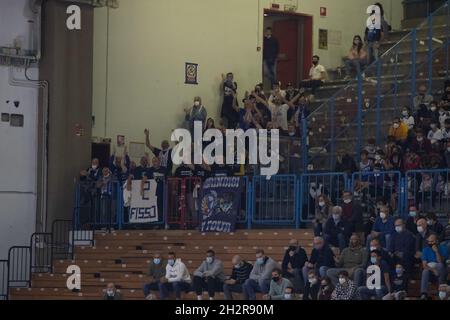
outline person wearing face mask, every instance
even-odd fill
[[[395,267],[395,272],[392,276],[391,285],[391,291],[383,297],[383,300],[403,300],[407,297],[409,279],[405,270],[401,264],[397,264]]]
[[[154,295],[150,292],[155,291],[159,291],[159,284],[161,280],[165,275],[165,268],[168,262],[162,259],[160,252],[154,253],[152,261],[150,262],[149,269],[147,275],[149,279],[149,282],[145,284],[143,289],[144,293],[144,297],[148,300],[154,300]]]
[[[321,283],[315,272],[312,270],[308,273],[308,277],[306,283],[305,281],[305,286],[303,296],[303,300],[318,300],[318,295],[321,285]]]
[[[417,228],[416,241],[415,249],[416,251],[415,258],[420,260],[422,253],[423,249],[427,246],[427,242],[426,240],[430,235],[434,234],[428,227],[428,226],[427,222],[425,218],[419,218],[416,223],[417,225],[416,230]]]
[[[432,95],[426,93],[429,91],[425,85],[421,85],[418,89],[418,95],[415,97],[414,98],[413,103],[415,110],[418,110],[420,105],[422,104],[428,106],[434,99]]]
[[[140,160],[140,166],[139,166],[134,170],[133,179],[134,180],[142,180],[144,177],[151,178],[150,173],[150,168],[148,164],[149,159],[145,156],[142,156]]]
[[[118,292],[114,284],[115,283],[108,283],[106,288],[105,293],[103,297],[103,300],[123,300],[123,298],[120,292]]]
[[[449,112],[448,112],[441,106],[438,111],[439,117],[438,122],[441,129],[443,131],[445,127],[446,120],[449,119],[450,121],[450,116]],[[446,138],[448,137],[443,137]]]
[[[331,268],[335,268],[334,254],[329,245],[325,243],[324,239],[321,237],[315,237],[313,240],[313,248],[309,261],[305,263],[302,273],[303,273],[303,278],[307,279],[310,271],[313,271],[322,278],[326,277],[327,270]]]
[[[342,217],[342,207],[338,206],[332,207],[331,215],[327,221],[325,225],[324,233],[323,237],[327,243],[335,247],[338,247],[341,251],[345,248],[347,244],[350,231],[348,222],[345,221]]]
[[[193,284],[194,289],[197,295],[197,300],[202,300],[203,289],[207,289],[209,296],[209,300],[214,300],[215,292],[222,290],[223,286],[223,282],[226,278],[224,271],[224,267],[222,261],[221,261],[215,257],[215,252],[212,250],[208,250],[206,253],[206,258],[197,269],[194,273]]]
[[[276,268],[280,268],[279,264],[274,260],[270,257],[266,256],[263,249],[257,249],[256,252],[256,261],[250,274],[249,280],[248,278],[243,285],[244,297],[249,300],[256,300],[256,292],[261,292],[264,294],[268,294],[270,286],[272,275],[272,271]]]
[[[80,172],[80,181],[87,182],[95,183],[101,176],[102,171],[99,165],[99,159],[97,158],[93,158],[91,162],[91,166],[87,169]]]
[[[410,206],[408,210],[408,217],[406,221],[406,229],[411,232],[414,236],[416,236],[418,232],[417,229],[417,222],[421,217],[421,216],[416,206]]]
[[[294,288],[292,287],[286,287],[284,293],[283,299],[281,300],[298,300],[298,298],[294,291]]]
[[[191,108],[187,108],[184,110],[186,115],[185,116],[185,122],[187,127],[191,133],[192,136],[194,136],[194,123],[197,122],[201,122],[201,128],[204,128],[207,117],[207,113],[206,109],[203,105],[202,103],[202,99],[198,96],[194,98],[194,104]]]
[[[346,76],[343,80],[349,80],[351,77],[351,72],[353,67],[354,67],[358,76],[361,72],[361,67],[366,64],[367,60],[367,52],[364,48],[364,45],[361,36],[355,35],[353,39],[353,43],[351,48],[348,54],[347,59],[345,63],[346,69]]]
[[[331,296],[331,300],[345,300],[349,301],[354,300],[360,300],[360,296],[358,291],[358,287],[354,283],[353,281],[349,279],[349,273],[344,270],[339,272],[338,276],[338,280],[339,279]]]
[[[409,129],[408,128],[399,118],[395,118],[393,121],[392,126],[389,128],[388,135],[394,137],[396,142],[401,144],[405,143],[408,137],[408,133]]]
[[[347,190],[343,192],[342,198],[342,202],[341,206],[343,210],[342,215],[343,219],[349,223],[350,232],[354,232],[358,234],[363,240],[364,236],[364,223],[363,210],[360,202],[353,199],[352,191]]]
[[[98,189],[100,197],[98,211],[99,209],[99,214],[98,218],[97,223],[110,227],[113,220],[111,206],[111,201],[113,193],[113,181],[111,173],[108,167],[102,168],[102,175],[100,179],[96,183],[96,188]]]
[[[320,57],[316,55],[314,55],[313,58],[312,62],[312,66],[309,73],[309,78],[310,79],[301,81],[299,87],[302,88],[311,88],[312,97],[310,98],[313,98],[315,94],[317,89],[324,85],[324,84],[326,77],[326,70],[324,66],[320,64],[319,65]]]
[[[411,151],[422,157],[430,154],[432,149],[430,141],[424,136],[423,130],[419,129],[417,130],[416,131],[416,139],[413,140],[409,147],[410,147],[410,151]]]
[[[299,244],[298,240],[294,239],[291,239],[288,248],[285,253],[282,263],[282,276],[288,279],[293,282],[296,293],[300,292],[304,285],[304,280],[302,274],[302,270],[305,264],[308,260],[306,252]]]
[[[367,279],[371,276],[373,272],[371,266],[378,266],[380,270],[380,280],[381,280],[379,288],[371,289],[365,285],[359,287],[358,289],[360,296],[362,300],[370,300],[371,297],[376,297],[377,300],[381,300],[388,292],[391,292],[390,272],[389,264],[382,259],[382,253],[378,250],[373,250],[370,254],[370,259],[367,265],[366,269]]]
[[[429,212],[426,216],[427,223],[428,227],[429,230],[437,235],[439,241],[441,241],[443,239],[444,231],[444,226],[439,222],[437,218],[436,213],[432,212]]]
[[[368,247],[372,239],[378,238],[384,249],[385,248],[389,247],[391,234],[395,231],[394,223],[394,219],[389,213],[389,209],[387,206],[383,206],[380,208],[380,212],[375,221],[370,234],[367,239],[367,243]]]
[[[443,284],[439,286],[439,291],[438,296],[441,301],[446,300],[450,300],[450,286],[447,285],[447,284]]]
[[[415,121],[414,117],[410,114],[409,109],[408,107],[404,107],[402,110],[402,115],[401,120],[407,127],[409,131],[413,130],[415,125]]]
[[[328,197],[325,195],[320,195],[316,201],[315,218],[313,222],[314,232],[314,236],[322,236],[323,226],[325,224],[331,213],[332,204]]]
[[[360,286],[362,283],[364,275],[364,269],[363,269],[366,264],[368,259],[368,254],[366,249],[361,246],[361,240],[359,236],[355,234],[353,234],[350,239],[350,245],[341,252],[340,256],[335,258],[336,268],[331,268],[327,270],[327,276],[332,280],[333,284],[338,284],[338,275],[343,271],[347,272],[353,279],[356,286]]]
[[[423,300],[428,299],[428,289],[430,278],[433,277],[437,278],[439,285],[446,283],[447,279],[447,269],[446,262],[449,258],[449,254],[445,245],[439,244],[438,238],[435,234],[431,234],[427,239],[428,246],[425,247],[422,252],[422,268],[423,268],[421,280],[421,299]]]
[[[370,244],[368,252],[369,254],[369,258],[368,262],[370,262],[370,252],[375,251],[375,250],[379,251],[381,255],[381,259],[386,262],[389,266],[393,265],[393,260],[389,253],[387,249],[382,248],[382,247],[379,240],[378,239],[374,239],[370,241]]]
[[[233,265],[231,277],[230,277],[224,281],[223,289],[224,295],[226,300],[233,300],[232,292],[239,293],[243,293],[243,285],[249,278],[251,272],[253,267],[253,265],[244,260],[242,260],[240,256],[238,254],[232,258],[232,263]]]
[[[388,251],[392,257],[395,263],[403,265],[407,274],[410,274],[412,270],[414,262],[415,246],[415,239],[414,235],[410,231],[406,229],[403,219],[397,218],[395,221],[395,232],[391,236],[390,246],[388,247]]]
[[[166,170],[165,171],[165,175],[171,175],[172,173],[173,168],[172,155],[172,149],[169,143],[166,139],[161,142],[161,148],[158,148],[154,146],[150,143],[150,136],[149,138],[150,133],[148,129],[145,129],[144,133],[145,133],[146,146],[150,149],[155,156],[155,157],[159,158],[161,167]]]
[[[176,258],[176,254],[173,252],[169,252],[167,256],[167,263],[166,268],[165,277],[161,278],[159,285],[160,296],[161,300],[168,300],[169,292],[174,290],[176,299],[179,300],[181,299],[181,292],[184,291],[188,292],[191,288],[191,278],[188,270],[185,264],[181,260]]]
[[[442,132],[439,128],[438,125],[438,123],[433,121],[430,125],[430,131],[428,132],[427,139],[430,140],[431,144],[435,144],[435,143],[439,142],[444,139]]]
[[[322,276],[320,289],[318,295],[318,300],[324,301],[328,301],[331,300],[331,297],[334,290],[335,289],[332,283],[331,284],[331,279],[328,277],[323,277]]]
[[[287,287],[292,287],[292,286],[291,282],[287,279],[282,277],[282,272],[279,268],[275,268],[271,273],[270,289],[269,290],[268,294],[264,295],[263,298],[265,300],[282,300],[284,297],[284,293]]]
[[[449,118],[446,119],[442,128],[441,126],[441,130],[443,134],[445,140],[446,138],[447,142],[447,143],[450,142],[450,115]],[[448,148],[448,144],[447,145],[447,150]]]

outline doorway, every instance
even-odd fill
[[[109,167],[110,149],[110,144],[108,143],[92,143],[91,148],[91,158],[97,158],[99,159],[100,167]]]
[[[264,14],[264,31],[271,26],[273,33],[273,37],[278,40],[279,48],[279,54],[276,73],[277,79],[281,84],[282,88],[286,88],[288,82],[297,87],[300,81],[309,77],[309,71],[313,54],[313,17],[309,15],[265,9]],[[263,76],[264,88],[270,88],[270,81]]]

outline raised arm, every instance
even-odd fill
[[[147,129],[145,129],[144,133],[145,133],[146,141],[146,145],[154,154],[155,152],[156,147],[155,149],[155,147],[151,145],[149,138],[149,130]]]
[[[263,104],[267,107],[269,108],[269,103],[265,100],[260,97],[253,91],[250,93],[255,97],[256,101]]]

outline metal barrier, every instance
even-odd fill
[[[406,191],[405,194],[406,198],[405,199],[406,207],[414,205],[423,213],[433,212],[437,214],[443,214],[447,215],[450,211],[450,169],[444,170],[420,170],[410,171],[406,173],[405,186]]]
[[[8,260],[0,260],[0,301],[3,300],[7,300],[8,298]]]
[[[377,200],[381,200],[385,203],[390,203],[394,211],[399,214],[402,207],[401,186],[402,181],[401,176],[401,172],[397,171],[382,171],[378,172],[372,171],[374,172],[357,172],[352,174],[352,181],[351,188],[355,196],[360,196],[362,201]]]
[[[9,249],[8,254],[8,272],[7,291],[9,294],[9,289],[12,288],[29,287],[31,284],[31,252],[31,248],[28,246],[14,246]]]
[[[31,257],[30,272],[32,273],[36,272],[41,273],[52,273],[52,262],[53,260],[52,255],[53,251],[52,234],[50,233],[34,233],[31,237],[30,243],[31,253]]]
[[[75,233],[71,232],[74,226],[71,220],[55,220],[52,224],[52,259],[73,259],[73,254],[74,234]]]
[[[314,219],[316,208],[316,198],[322,195],[326,195],[330,199],[333,204],[338,204],[341,200],[343,191],[348,190],[350,186],[350,182],[346,173],[310,173],[301,175],[300,177],[298,193],[299,201],[299,206],[297,212],[297,229],[300,222],[309,222]]]
[[[263,176],[259,176],[253,177],[252,188],[251,223],[248,225],[250,228],[252,223],[263,225],[294,225],[296,222],[297,196],[297,179],[295,175],[280,175],[278,176],[274,176],[269,179]]]

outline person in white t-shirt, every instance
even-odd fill
[[[401,121],[407,126],[409,130],[411,130],[413,129],[415,125],[415,121],[414,117],[410,114],[408,107],[404,107],[402,110],[402,116]]]
[[[253,91],[252,94],[256,98],[257,102],[264,104],[271,112],[271,122],[272,128],[277,129],[277,128],[287,132],[289,128],[288,127],[288,109],[296,107],[292,103],[288,101],[279,93],[274,96],[272,102],[267,101],[257,96]]]
[[[176,254],[173,252],[169,252],[167,261],[165,277],[161,278],[159,285],[161,300],[167,299],[169,291],[174,291],[177,300],[180,300],[182,291],[190,291],[192,281],[188,270],[185,264],[181,260],[176,258]]]
[[[301,81],[300,84],[300,88],[311,88],[311,91],[312,95],[315,95],[317,89],[323,85],[326,78],[326,71],[325,67],[319,64],[320,58],[319,56],[315,55],[313,56],[312,65],[309,75],[311,77],[307,80]]]
[[[437,143],[444,139],[444,137],[442,131],[438,128],[438,124],[436,122],[432,122],[430,125],[430,130],[427,137],[431,142],[433,144]]]

